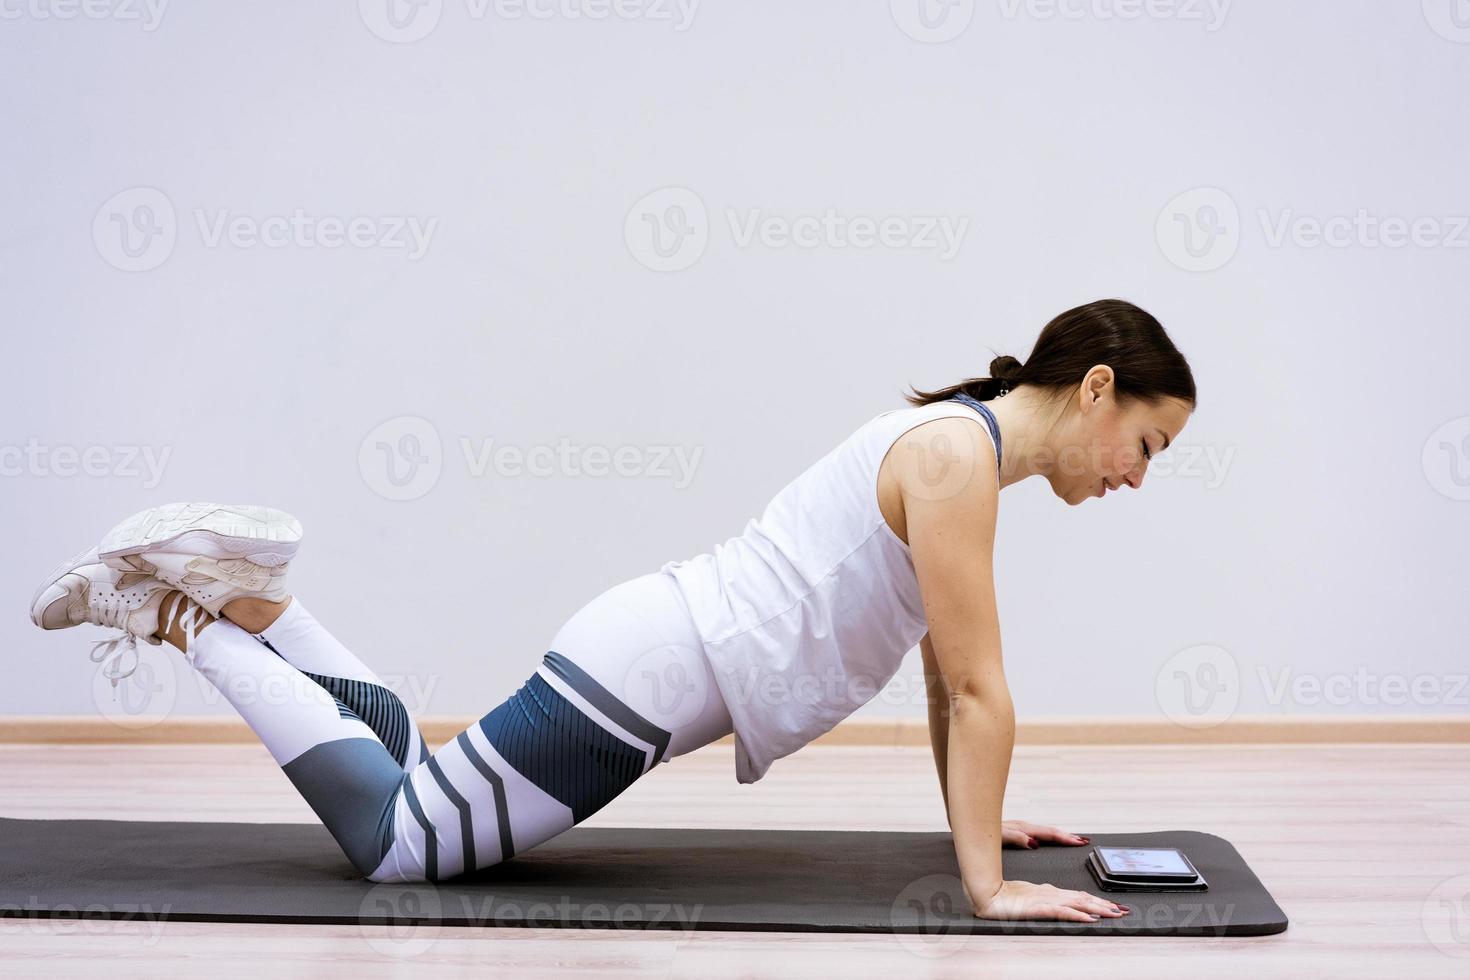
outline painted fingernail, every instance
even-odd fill
[[[1095,921],[1101,918],[1100,917],[1100,916],[1096,914],[1090,914],[1090,918]]]
[[[1034,839],[1029,839],[1026,845],[1028,849],[1029,848],[1033,849],[1039,846],[1039,843]]]

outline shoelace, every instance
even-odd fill
[[[187,661],[192,665],[194,660],[193,642],[206,623],[201,617],[202,607],[188,598],[184,593],[178,593],[173,602],[166,622],[161,631],[164,635],[171,630],[176,617],[183,633],[184,641],[183,653]],[[183,614],[179,615],[180,607],[184,607]]]
[[[102,664],[101,673],[110,680],[115,689],[120,681],[132,675],[137,669],[139,662],[139,656],[136,639],[132,634],[124,632],[116,636],[94,643],[89,655],[91,662]],[[124,671],[117,665],[129,655],[132,657],[132,664]]]
[[[136,636],[124,629],[119,635],[94,643],[89,657],[92,662],[101,664],[101,672],[115,689],[120,681],[132,675],[138,667],[140,660]],[[202,608],[188,599],[184,594],[178,593],[171,604],[166,620],[159,632],[165,634],[171,630],[176,618],[184,634],[184,656],[192,666],[193,660],[192,644],[205,624],[200,615]],[[133,663],[124,671],[117,665],[130,655]],[[183,616],[178,614],[183,606]]]
[[[113,687],[136,671],[140,660],[135,637],[127,631],[127,618],[132,610],[123,600],[124,590],[116,589],[103,596],[89,597],[88,602],[101,625],[108,625],[122,630],[120,634],[94,643],[89,655],[91,662],[102,664],[101,673],[110,680]],[[119,665],[130,655],[132,659],[131,665],[125,671]]]

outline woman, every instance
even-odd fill
[[[177,503],[136,514],[46,580],[33,599],[32,619],[48,630],[88,622],[121,628],[127,635],[102,651],[114,658],[137,639],[174,646],[233,703],[362,874],[375,881],[437,880],[488,866],[542,843],[597,811],[651,767],[734,732],[738,780],[753,783],[775,762],[827,730],[881,690],[917,642],[928,679],[933,750],[966,894],[980,918],[1089,920],[1124,915],[1128,909],[1087,893],[1002,878],[1001,845],[1086,844],[1086,839],[1051,828],[1000,819],[1014,736],[1014,712],[1004,677],[991,567],[999,490],[1039,475],[1069,504],[1143,482],[1149,459],[1176,438],[1196,403],[1188,365],[1154,317],[1129,303],[1108,299],[1068,311],[1045,326],[1027,363],[998,356],[988,377],[909,397],[912,406],[876,416],[778,493],[761,517],[714,551],[616,586],[577,612],[558,633],[537,672],[510,698],[432,756],[400,701],[285,591],[285,572],[298,547],[301,527],[288,515],[266,508]]]

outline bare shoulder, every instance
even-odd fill
[[[987,520],[993,524],[999,490],[993,445],[980,420],[966,417],[945,417],[921,423],[900,436],[889,449],[880,468],[878,485],[880,508],[887,523],[901,539],[908,543],[909,512],[916,506],[932,512],[962,514],[971,520]]]

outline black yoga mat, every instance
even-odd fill
[[[1285,931],[1287,918],[1229,841],[1210,834],[1190,831],[1091,835],[1093,845],[1173,846],[1184,850],[1211,885],[1207,893],[1100,893],[1082,863],[1090,848],[1054,846],[1004,852],[1005,877],[1086,890],[1132,907],[1131,916],[1088,923],[980,921],[969,914],[948,833],[703,829],[577,828],[496,867],[438,884],[375,884],[359,877],[320,825],[0,819],[0,915],[38,917],[388,925],[413,924],[857,933],[946,934],[1268,935]]]

